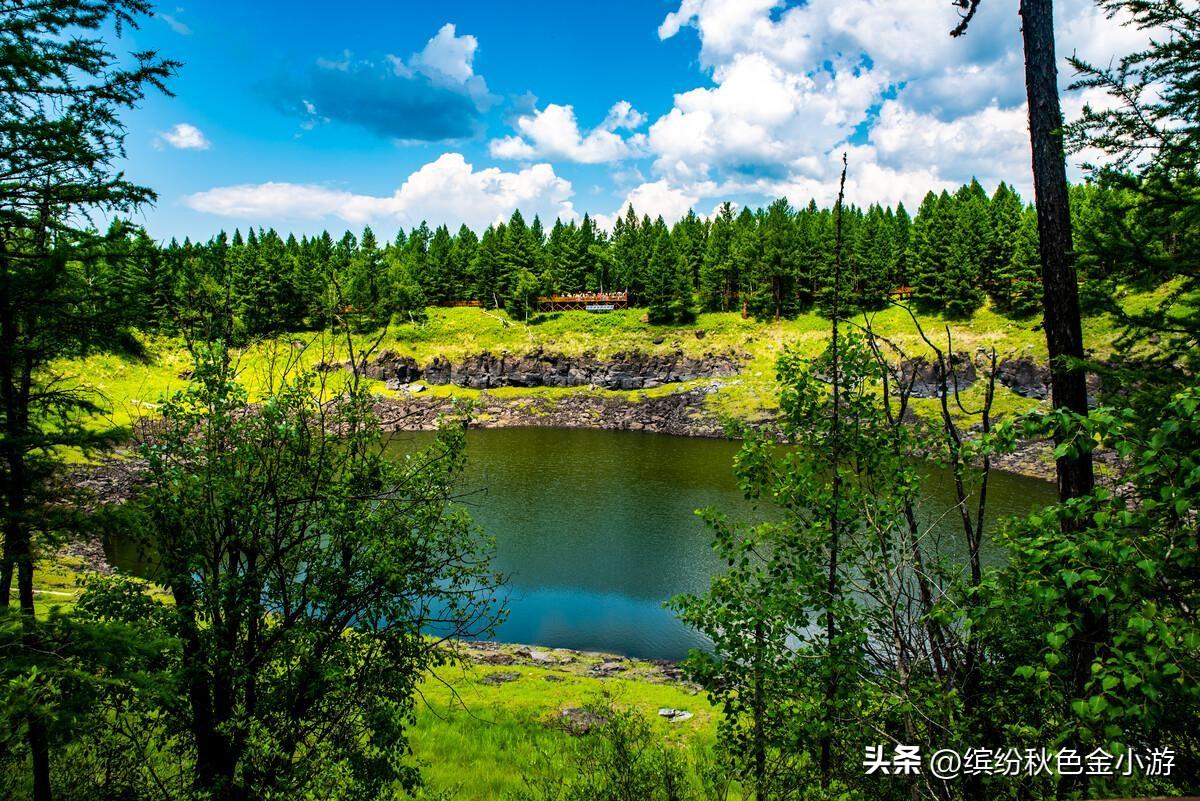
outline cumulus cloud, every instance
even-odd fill
[[[619,161],[638,154],[644,142],[644,136],[635,134],[627,139],[616,131],[620,129],[634,130],[645,122],[645,117],[626,101],[620,101],[613,105],[600,125],[585,133],[581,131],[573,106],[553,104],[518,117],[515,123],[517,134],[493,140],[488,148],[495,158],[525,160],[536,158],[556,159],[581,163],[603,163]]]
[[[545,219],[574,219],[577,215],[571,202],[572,184],[556,174],[550,164],[536,164],[516,172],[505,172],[495,167],[477,170],[458,153],[446,153],[412,173],[391,196],[365,195],[318,185],[277,182],[218,187],[186,197],[184,203],[196,211],[259,222],[266,220],[316,221],[333,218],[349,224],[388,223],[411,226],[425,220],[432,224],[467,225],[477,230],[508,217],[518,206],[529,218],[538,213]]]
[[[812,0],[798,4],[777,0],[680,0],[678,8],[665,16],[657,33],[665,40],[693,28],[699,38],[699,63],[711,76],[711,84],[676,94],[672,108],[650,125],[646,142],[655,174],[682,193],[708,198],[709,193],[787,195],[796,202],[831,198],[843,150],[851,151],[851,198],[856,202],[917,202],[926,190],[956,185],[977,175],[986,185],[1009,180],[1028,194],[1030,165],[1019,22],[1014,5],[984,2],[968,36],[957,40],[947,36],[958,16],[946,0]],[[1056,5],[1060,51],[1102,62],[1144,44],[1144,34],[1106,18],[1091,0],[1064,0]],[[1072,78],[1065,62],[1059,72],[1064,90]],[[1068,115],[1080,102],[1070,94],[1063,99]]]
[[[593,217],[602,228],[610,230],[616,218],[625,214],[631,205],[638,216],[649,215],[652,220],[661,215],[668,224],[672,224],[681,218],[694,207],[699,198],[683,190],[674,187],[664,180],[643,183],[631,190],[616,212],[612,214],[600,214]]]
[[[159,133],[155,141],[156,147],[161,148],[165,144],[177,149],[192,150],[207,150],[211,147],[211,143],[200,129],[193,125],[186,123],[179,123],[166,132]]]
[[[392,54],[380,59],[357,59],[347,50],[338,58],[319,58],[307,69],[276,79],[266,90],[279,109],[300,119],[305,130],[333,120],[350,124],[391,139],[422,142],[456,140],[480,134],[483,114],[493,101],[483,77],[474,73],[473,60],[479,43],[473,35],[459,35],[454,24],[446,24],[416,53],[405,59]]]

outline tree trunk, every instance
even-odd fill
[[[755,622],[755,668],[753,694],[754,720],[755,801],[768,801],[766,774],[765,695],[763,683],[763,670],[762,663],[765,637],[762,620]]]
[[[1025,56],[1033,171],[1043,283],[1044,324],[1052,374],[1052,404],[1055,409],[1068,409],[1079,414],[1087,414],[1086,372],[1068,365],[1066,361],[1084,358],[1077,280],[1074,261],[1062,131],[1062,118],[1057,87],[1052,0],[1022,0],[1020,8]],[[1065,456],[1057,460],[1058,489],[1061,501],[1090,493],[1095,484],[1090,453],[1079,456]]]
[[[1026,67],[1026,77],[1043,290],[1044,327],[1051,365],[1053,407],[1084,415],[1088,414],[1086,372],[1070,362],[1084,358],[1078,290],[1073,251],[1055,53],[1052,0],[1021,0],[1020,8]],[[1107,639],[1106,615],[1083,603],[1072,610],[1080,619],[1080,629],[1067,645],[1073,697],[1085,697],[1091,677],[1091,667],[1101,643]],[[1091,453],[1065,455],[1057,459],[1056,468],[1059,501],[1066,501],[1086,495],[1095,488]],[[1067,518],[1062,523],[1063,538],[1078,538],[1086,528],[1086,521]],[[1080,778],[1066,782],[1069,789],[1078,787],[1086,780]]]

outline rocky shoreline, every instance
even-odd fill
[[[454,413],[454,400],[427,392],[427,385],[448,385],[481,390],[471,424],[480,428],[546,427],[641,431],[681,436],[724,437],[725,423],[706,406],[706,397],[734,380],[745,363],[746,354],[709,352],[700,357],[685,356],[680,348],[665,354],[620,352],[601,360],[591,351],[572,357],[536,348],[525,354],[481,353],[453,362],[439,356],[422,366],[414,359],[387,351],[363,364],[328,364],[325,369],[356,369],[360,374],[382,381],[399,396],[379,398],[375,410],[388,431],[432,430],[440,418]],[[1023,397],[1041,400],[1049,395],[1050,370],[1027,355],[1009,355],[997,362],[996,383]],[[1052,451],[1046,442],[1022,442],[1016,452],[995,458],[995,468],[1042,479],[1054,479]],[[900,364],[900,373],[916,398],[936,397],[942,380],[938,366],[919,356]],[[984,375],[989,355],[981,350],[973,355],[962,351],[950,356],[952,378],[963,392]],[[489,389],[549,387],[589,390],[556,395],[496,396]],[[614,390],[646,390],[705,379],[703,385],[666,394],[608,394]],[[775,422],[768,416],[752,424],[775,429]]]

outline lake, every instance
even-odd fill
[[[680,592],[703,592],[721,564],[711,550],[711,534],[693,511],[706,505],[720,508],[737,520],[751,511],[736,485],[731,469],[738,442],[619,431],[542,428],[474,429],[468,432],[468,467],[461,502],[496,541],[494,567],[508,576],[505,604],[510,614],[495,635],[501,641],[612,652],[643,658],[681,659],[692,648],[708,644],[703,636],[676,620],[662,603]],[[1053,484],[1013,474],[993,473],[989,486],[989,518],[1020,514],[1054,499]],[[949,471],[923,466],[932,500],[928,508],[944,513],[954,494]],[[136,572],[139,565],[135,547],[109,544],[109,556],[113,563]],[[398,452],[428,444],[432,433],[396,433],[391,446]],[[956,545],[962,539],[957,517],[947,517],[939,524]]]
[[[702,592],[722,565],[711,550],[711,533],[693,511],[715,505],[738,519],[750,511],[732,475],[732,460],[740,444],[731,441],[618,431],[540,428],[511,428],[468,431],[467,506],[476,521],[496,538],[495,567],[509,576],[508,618],[496,633],[501,641],[614,652],[644,658],[680,659],[693,647],[705,647],[705,637],[676,620],[662,602],[681,592]],[[993,473],[989,485],[990,518],[1024,513],[1055,498],[1054,484],[1013,474]],[[944,513],[954,495],[949,471],[927,467],[931,506]],[[414,447],[429,440],[427,434],[397,434],[396,448]],[[958,516],[943,521],[947,533],[962,542]]]

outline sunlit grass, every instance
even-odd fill
[[[627,678],[597,678],[563,670],[518,666],[475,666],[464,671],[451,669],[441,671],[441,679],[427,679],[421,686],[422,703],[409,738],[425,779],[433,789],[451,791],[456,799],[498,799],[524,790],[526,776],[548,760],[570,748],[572,738],[555,723],[561,709],[581,706],[608,693],[617,706],[644,714],[664,741],[683,747],[713,745],[719,712],[711,706],[704,695],[684,686]],[[689,721],[670,723],[656,714],[663,707],[683,709],[695,714]],[[520,679],[490,686],[481,680],[490,673],[518,673]],[[547,680],[548,675],[562,680]]]

